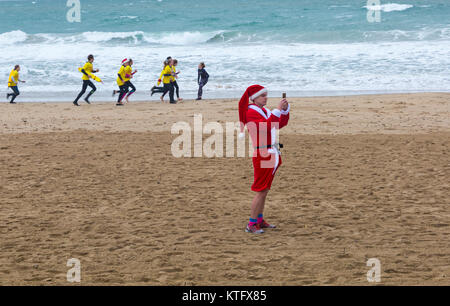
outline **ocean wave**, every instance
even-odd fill
[[[421,41],[450,40],[450,28],[441,28],[437,29],[429,28],[421,28],[423,29],[412,31],[395,30],[385,31],[367,31],[363,33],[363,36],[366,41],[382,41],[386,42],[391,41]]]
[[[144,44],[167,45],[193,45],[205,43],[231,42],[237,40],[247,41],[255,35],[244,35],[237,31],[222,31],[201,32],[197,31],[193,32],[174,32],[152,33],[146,33],[142,31],[126,32],[98,32],[94,31],[75,34],[43,33],[33,34],[28,34],[19,30],[0,34],[0,44],[5,45],[11,45],[19,43],[40,44],[40,43],[57,44],[89,43],[135,45]]]
[[[141,31],[125,32],[98,32],[94,31],[75,34],[47,33],[30,34],[17,30],[0,34],[0,44],[4,46],[19,45],[37,45],[41,44],[48,45],[76,45],[88,43],[103,46],[188,46],[218,44],[244,44],[253,43],[257,44],[300,43],[347,43],[370,42],[403,41],[423,41],[450,40],[450,27],[437,28],[425,27],[420,29],[410,30],[366,31],[357,30],[335,31],[306,31],[291,33],[266,32],[254,33],[246,31],[227,31],[223,30],[203,32],[198,31],[151,33]]]
[[[18,30],[15,31],[7,32],[0,34],[0,45],[11,45],[22,42],[26,41],[27,37],[27,35],[25,32]]]
[[[278,44],[274,43],[264,48],[254,46],[254,44],[238,45],[233,44],[225,45],[213,43],[200,46],[160,46],[153,48],[148,48],[108,45],[93,48],[90,44],[39,44],[32,47],[27,45],[5,46],[4,51],[0,56],[0,72],[3,71],[3,78],[7,78],[7,73],[12,69],[10,55],[14,53],[22,67],[23,78],[28,82],[22,86],[25,95],[31,91],[41,92],[35,96],[45,96],[54,90],[56,95],[59,91],[70,92],[65,96],[73,98],[80,88],[80,74],[77,69],[84,61],[91,48],[96,57],[95,67],[100,69],[99,75],[106,84],[98,86],[99,92],[96,97],[108,93],[116,86],[115,79],[122,60],[126,56],[135,59],[135,67],[140,72],[133,78],[139,92],[145,93],[157,80],[161,71],[161,62],[166,56],[171,55],[179,60],[178,71],[181,71],[179,83],[183,93],[195,93],[197,88],[196,78],[198,61],[206,61],[208,73],[213,77],[208,85],[211,91],[243,91],[242,79],[247,83],[260,82],[268,85],[274,90],[320,91],[325,90],[402,90],[406,88],[417,90],[439,90],[443,88],[450,88],[450,77],[448,71],[450,60],[450,41],[437,41],[426,43],[419,41],[390,41],[385,43],[326,44],[318,43]],[[279,75],[279,68],[289,62],[289,73]],[[248,70],[245,63],[259,63]],[[54,79],[58,80],[58,86],[53,86]]]
[[[403,11],[404,11],[410,8],[414,7],[414,5],[408,4],[386,3],[388,4],[375,5],[369,6],[364,6],[364,8],[366,8],[369,10],[379,10],[384,12]]]
[[[78,36],[77,39],[81,37],[80,41],[85,42],[99,43],[112,42],[120,42],[136,44],[144,40],[145,33],[141,31],[136,31],[132,32],[85,32]]]
[[[147,34],[145,37],[145,41],[149,43],[157,44],[172,45],[192,45],[204,43],[211,42],[210,40],[221,35],[226,35],[226,31],[201,32],[195,31],[197,32],[171,32],[156,34]]]

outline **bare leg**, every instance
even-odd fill
[[[252,202],[251,211],[251,218],[253,219],[257,219],[258,215],[263,213],[266,198],[269,191],[269,189],[267,189],[260,192],[256,192],[256,194]]]

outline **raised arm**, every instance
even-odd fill
[[[289,118],[290,108],[290,104],[288,104],[288,106],[286,110],[281,110],[280,125],[279,127],[280,129],[284,127],[288,124]]]

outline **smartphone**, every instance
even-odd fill
[[[286,97],[286,93],[283,93],[282,96],[283,99],[287,98]]]

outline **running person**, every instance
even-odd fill
[[[209,75],[204,68],[205,68],[205,66],[204,62],[201,62],[198,67],[198,83],[199,87],[198,92],[198,96],[196,100],[201,100],[202,98],[203,88],[207,83],[209,79]]]
[[[164,91],[164,87],[160,87],[158,82],[158,86],[153,86],[151,89],[151,96],[156,93],[163,93]],[[164,59],[163,65],[163,69],[167,66],[172,58],[169,56],[165,61]]]
[[[172,71],[171,82],[173,86],[177,96],[177,100],[179,101],[183,100],[179,97],[179,87],[176,81],[177,77],[178,78],[176,70],[176,66],[178,62],[176,59],[173,59],[171,67]],[[162,98],[164,98],[164,97],[167,92],[165,93],[163,93]]]
[[[113,97],[116,93],[120,93],[119,94],[118,100],[116,104],[118,106],[124,105],[122,102],[123,99],[128,92],[128,85],[125,83],[130,79],[128,78],[132,76],[126,73],[126,70],[129,65],[129,61],[128,59],[124,59],[123,61],[122,59],[122,64],[118,72],[118,76],[116,80],[117,84],[119,87],[119,91],[114,90],[113,93]]]
[[[278,108],[271,111],[265,107],[267,100],[267,89],[259,85],[252,85],[246,90],[239,103],[239,116],[241,124],[241,132],[240,137],[243,137],[244,127],[246,124],[250,135],[254,149],[253,159],[254,175],[254,182],[250,189],[256,193],[252,202],[250,219],[245,231],[251,233],[260,234],[264,232],[263,228],[275,228],[275,226],[268,223],[264,220],[263,215],[266,197],[271,187],[276,172],[282,163],[278,146],[275,142],[276,136],[276,129],[284,127],[288,124],[290,107],[286,99],[282,99],[279,103]],[[253,103],[249,104],[250,99]]]
[[[179,95],[179,87],[176,80],[178,77],[179,72],[176,71],[176,67],[178,63],[177,59],[174,59],[173,62],[172,70],[173,72],[173,82],[172,82],[175,89],[175,91],[177,98],[178,101],[182,101],[183,100]]]
[[[79,106],[78,101],[84,94],[85,93],[88,86],[91,87],[91,90],[85,98],[84,101],[89,104],[90,104],[89,98],[96,90],[96,86],[91,82],[90,78],[96,77],[91,74],[98,72],[99,72],[99,69],[94,70],[93,67],[94,57],[92,54],[88,56],[88,60],[86,63],[80,70],[83,73],[82,78],[83,82],[82,89],[73,103],[75,106]],[[101,82],[100,78],[95,80]]]
[[[156,93],[160,93],[164,92],[164,87],[154,86],[151,89],[151,96]],[[166,67],[169,61],[169,59],[166,59],[163,63],[163,70]],[[158,84],[159,86],[159,83]]]
[[[14,92],[12,93],[7,93],[7,99],[8,101],[11,96],[10,104],[16,104],[16,102],[14,102],[15,98],[20,95],[20,93],[18,89],[18,84],[19,82],[24,83],[26,82],[19,79],[19,77],[20,65],[16,65],[12,71],[10,73],[8,81],[8,87]]]
[[[128,98],[134,93],[136,92],[136,89],[134,85],[132,84],[131,79],[132,77],[133,79],[134,74],[138,72],[137,71],[136,69],[133,73],[132,69],[133,61],[134,60],[130,59],[129,58],[128,65],[125,69],[126,76],[129,76],[130,78],[129,80],[125,82],[125,85],[127,85],[127,91],[131,86],[131,90],[127,93],[125,97],[126,103],[130,102],[129,101]]]
[[[164,102],[163,97],[169,91],[170,103],[175,105],[176,101],[174,99],[174,88],[172,82],[172,59],[167,62],[167,61],[164,62],[165,66],[161,73],[160,77],[158,80],[158,86],[159,86],[161,82],[163,83],[163,87],[153,87],[151,91],[152,91],[152,95],[158,92],[162,92],[163,94],[160,98],[162,102]]]

